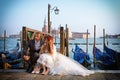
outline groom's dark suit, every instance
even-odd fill
[[[29,48],[29,54],[30,58],[28,62],[28,65],[27,72],[31,72],[39,56],[40,49],[36,50],[35,47],[35,40],[30,40],[29,42],[28,40],[28,45],[27,45],[25,50],[26,50]],[[39,44],[40,46],[40,48],[43,43],[42,39],[41,41],[40,39],[40,44]],[[28,51],[26,51],[26,52],[27,52]]]

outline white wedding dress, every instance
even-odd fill
[[[87,76],[94,73],[95,72],[91,71],[84,67],[80,64],[74,60],[61,54],[57,52],[56,51],[56,47],[54,47],[54,53],[55,54],[51,55],[48,53],[41,54],[37,61],[38,63],[43,64],[50,68],[50,74],[53,75],[76,75]]]

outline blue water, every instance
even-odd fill
[[[76,43],[80,45],[77,45],[84,50],[86,53],[86,44],[85,46],[86,42],[86,39],[76,39],[74,40],[69,40],[69,52],[70,58],[74,58],[73,57],[72,47],[74,50],[75,46]],[[108,47],[116,51],[120,52],[120,39],[106,39],[105,41],[109,44],[106,44]],[[17,43],[18,41],[20,45],[22,43],[19,41],[16,40],[18,39],[6,39],[6,51],[11,49],[15,47]],[[88,45],[89,43],[88,48],[88,53],[92,62],[93,62],[93,55],[92,50],[93,52],[93,47],[94,39],[92,38],[91,37],[88,41]],[[100,49],[102,52],[103,50],[103,39],[101,38],[97,38],[96,41],[96,47]],[[0,52],[4,50],[4,46],[3,48],[4,44],[3,40],[0,40]],[[56,47],[59,48],[60,48],[60,40],[58,39],[56,39],[56,44],[57,42]],[[93,69],[93,64],[92,64],[90,69]],[[98,67],[97,69],[99,69]]]
[[[86,44],[86,39],[76,39],[74,40],[69,40],[70,45],[69,46],[69,54],[72,59],[73,55],[73,54],[71,50],[72,50],[72,47],[74,50],[75,46],[75,42],[76,43],[80,44],[77,46],[81,47],[86,53],[86,47],[85,42]],[[108,45],[106,44],[108,47],[116,51],[120,52],[120,39],[107,39],[104,41],[108,42]],[[18,41],[16,40],[18,39],[14,39],[10,38],[8,39],[6,39],[6,50],[9,50],[15,47]],[[94,39],[92,38],[91,37],[88,41],[88,45],[89,43],[88,48],[88,53],[90,56],[91,60],[93,60],[93,54],[92,54]],[[97,38],[96,41],[96,45],[97,43],[96,47],[100,49],[102,52],[103,50],[103,39],[101,38]],[[3,51],[4,50],[4,46],[3,48],[4,44],[3,40],[0,40],[0,51]],[[59,39],[56,39],[56,44],[57,42],[56,47],[59,48],[60,48],[60,43],[59,45],[60,41]],[[19,43],[20,45],[20,40]]]
[[[5,49],[7,51],[13,49],[16,46],[17,42],[19,42],[20,45],[20,41],[17,41],[17,38],[6,38],[6,49]],[[4,41],[3,40],[0,40],[0,51],[3,51],[4,50]],[[21,46],[21,45],[20,46]]]

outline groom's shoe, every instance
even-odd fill
[[[31,67],[27,69],[26,72],[31,73],[33,69],[31,68],[33,67]]]

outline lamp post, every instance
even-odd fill
[[[50,10],[53,11],[54,9],[55,14],[58,15],[59,14],[59,10],[56,6],[51,9],[51,5],[49,3],[48,6],[48,33],[52,32],[51,31],[51,27],[50,16]]]

